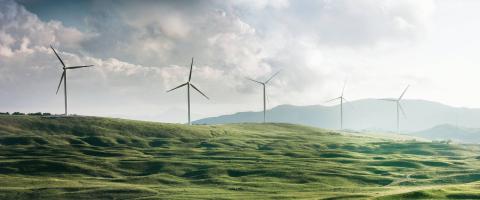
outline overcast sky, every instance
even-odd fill
[[[480,107],[480,94],[476,93],[480,81],[480,25],[480,1],[461,0],[317,0],[247,0],[231,1],[215,0],[193,1],[125,1],[91,0],[84,1],[0,0],[0,111],[44,112],[63,113],[63,92],[55,93],[61,73],[61,65],[49,48],[50,43],[57,48],[67,65],[94,64],[94,68],[71,70],[68,75],[69,109],[71,113],[172,122],[186,122],[186,88],[169,93],[165,91],[187,81],[190,58],[195,57],[192,82],[212,99],[207,100],[195,92],[192,98],[192,119],[244,111],[262,110],[261,87],[244,79],[248,77],[263,81],[276,71],[283,70],[267,88],[269,107],[284,104],[306,105],[321,104],[326,100],[339,95],[344,80],[348,79],[345,97],[350,100],[399,96],[406,84],[412,85],[405,98],[430,100],[461,107]]]

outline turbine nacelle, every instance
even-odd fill
[[[377,99],[380,100],[385,101],[394,102],[396,103],[397,111],[397,132],[399,132],[399,120],[400,122],[399,116],[399,112],[401,112],[404,118],[406,118],[406,114],[401,103],[401,101],[403,97],[408,89],[410,85],[407,85],[407,86],[403,91],[399,97],[395,99],[396,98],[389,98]]]
[[[266,80],[268,81],[262,82],[246,77],[246,79],[254,82],[259,84],[263,86],[263,118],[264,124],[266,121],[266,97],[267,99],[266,92],[266,86],[270,80],[271,80],[282,70],[278,71],[270,77],[270,78]]]
[[[193,63],[194,59],[192,56],[192,58],[188,80],[187,82],[180,85],[174,88],[167,91],[165,92],[170,92],[177,89],[187,85],[192,87],[193,88],[202,95],[206,98],[209,99],[209,97],[202,92],[196,87],[195,86],[195,85],[191,83],[192,74],[193,68]]]
[[[192,56],[192,58],[188,80],[187,82],[182,84],[167,91],[166,91],[167,93],[175,90],[182,87],[187,86],[187,94],[188,112],[188,124],[191,124],[190,111],[190,86],[199,93],[207,99],[209,99],[210,98],[206,95],[199,89],[193,84],[191,82],[192,77],[193,65],[194,58]]]
[[[344,92],[346,85],[347,81],[345,80],[341,93],[341,95],[340,96],[329,100],[324,103],[328,103],[336,100],[340,100],[340,129],[343,129],[343,101],[348,102],[346,98],[344,98]]]
[[[95,65],[91,65],[73,66],[67,67],[64,62],[53,47],[51,44],[50,46],[53,51],[55,55],[58,59],[62,65],[63,72],[60,78],[59,84],[56,91],[56,94],[58,94],[58,92],[63,82],[64,86],[65,104],[65,115],[67,115],[67,96],[66,77],[66,71],[71,69],[75,69],[88,67],[92,67]]]
[[[346,87],[347,81],[348,80],[345,80],[341,93],[341,95],[335,98],[325,101],[325,103],[328,103],[336,100],[340,100],[348,102],[347,101],[347,100],[348,99],[344,98],[344,92]]]
[[[268,81],[263,82],[252,79],[247,77],[246,79],[254,82],[265,86],[269,82],[277,75],[282,71],[280,70],[278,71],[274,74],[268,79],[266,80]]]

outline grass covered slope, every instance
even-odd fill
[[[282,198],[328,199],[371,198],[387,199],[418,198],[448,198],[452,199],[479,198],[480,163],[477,146],[459,146],[435,143],[397,141],[345,135],[309,127],[286,124],[240,124],[209,126],[191,126],[91,117],[45,118],[30,116],[0,116],[0,199],[60,199],[64,198],[79,199],[164,199],[207,198],[225,199]]]

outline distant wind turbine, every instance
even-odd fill
[[[406,92],[409,87],[409,85],[407,85],[407,86],[402,93],[398,99],[388,98],[382,99],[378,99],[380,100],[394,102],[396,103],[397,111],[397,133],[399,133],[400,122],[400,118],[399,114],[401,110],[401,112],[404,117],[406,117],[405,110],[404,112],[403,108],[401,104],[401,101]]]
[[[167,91],[167,93],[171,91],[175,90],[184,86],[187,86],[187,94],[188,112],[188,124],[191,125],[190,108],[190,87],[194,87],[192,88],[194,89],[206,98],[209,99],[209,97],[208,97],[196,87],[191,83],[192,73],[193,68],[193,64],[194,58],[192,57],[191,65],[188,80],[187,82],[176,87],[172,89]]]
[[[58,92],[63,81],[64,85],[64,93],[65,113],[66,117],[68,115],[67,92],[67,70],[81,68],[87,67],[91,67],[94,65],[76,66],[66,67],[63,61],[57,53],[55,49],[50,45],[51,48],[56,56],[59,60],[63,67],[63,72],[61,76],[59,84],[57,89],[56,94],[58,94]]]
[[[270,77],[267,81],[263,82],[258,81],[250,78],[246,78],[249,80],[259,84],[263,86],[263,123],[267,122],[266,121],[266,86],[270,80],[271,80],[281,71],[278,71]]]
[[[343,101],[348,102],[347,99],[344,98],[344,92],[346,85],[347,81],[345,81],[344,84],[342,91],[340,96],[329,100],[327,101],[326,102],[326,103],[337,100],[340,100],[340,129],[343,129]]]

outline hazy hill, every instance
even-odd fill
[[[480,128],[480,109],[457,108],[435,102],[420,100],[404,100],[402,103],[407,117],[401,117],[401,131],[406,132],[414,132],[424,130],[442,124],[457,124],[464,127]],[[365,99],[344,104],[344,128],[356,130],[369,130],[396,131],[396,105],[391,102],[380,101],[375,99]],[[267,119],[271,122],[279,122],[300,124],[324,128],[338,129],[340,125],[339,105],[329,106],[323,106],[319,105],[307,106],[280,105],[267,111]],[[246,122],[260,122],[263,118],[262,112],[243,112],[235,114],[208,118],[195,121],[194,123],[201,124],[216,124]]]
[[[36,116],[0,116],[0,199],[296,199],[411,199],[415,198],[432,199],[480,199],[478,190],[480,178],[479,146],[464,146],[425,142],[399,141],[361,136],[345,135],[326,130],[291,124],[235,124],[212,126],[192,126],[92,117],[44,118]]]
[[[454,142],[461,143],[480,143],[480,129],[472,128],[465,128],[452,125],[448,124],[442,124],[444,125],[439,125],[426,130],[421,131],[409,134],[412,135],[432,140],[450,140]]]

